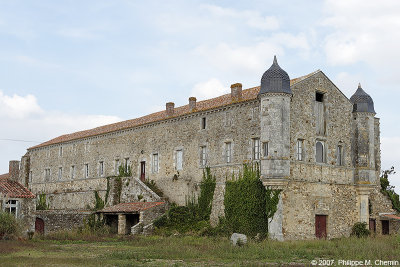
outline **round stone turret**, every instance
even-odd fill
[[[261,86],[259,94],[270,93],[283,93],[292,94],[290,87],[290,80],[289,76],[286,71],[285,71],[278,65],[277,61],[276,56],[274,56],[274,60],[272,65],[263,75],[261,81]]]
[[[372,98],[361,88],[361,84],[359,82],[358,88],[355,93],[351,96],[350,100],[353,105],[353,112],[365,112],[376,113],[374,109],[374,104]]]

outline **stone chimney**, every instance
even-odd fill
[[[194,97],[189,97],[189,107],[190,111],[194,111],[196,108],[196,98]]]
[[[172,116],[174,113],[174,104],[173,102],[170,102],[166,103],[166,112],[167,116]]]
[[[19,180],[19,161],[13,160],[15,161],[9,161],[9,180],[15,181],[18,182]]]
[[[231,96],[232,100],[236,101],[241,99],[242,97],[242,84],[240,83],[236,83],[231,85]]]

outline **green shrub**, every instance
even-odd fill
[[[17,234],[18,229],[19,227],[18,223],[13,214],[8,213],[0,211],[0,239],[4,236]]]
[[[358,222],[354,224],[352,228],[351,236],[355,236],[359,238],[364,237],[368,237],[370,234],[370,230],[367,229],[367,223],[365,222]]]
[[[37,207],[36,205],[36,210],[45,210],[49,209],[49,205],[46,202],[46,194],[40,194],[39,197]]]
[[[399,212],[400,212],[400,200],[399,196],[394,190],[394,186],[391,186],[389,180],[389,175],[392,175],[396,173],[394,168],[393,166],[388,170],[386,170],[382,171],[381,177],[380,177],[381,191],[388,196],[392,203],[392,207]]]
[[[168,219],[167,215],[163,214],[165,215],[163,215],[155,220],[153,223],[154,226],[158,228],[164,227],[168,225]]]
[[[211,212],[212,206],[212,202],[215,189],[216,185],[216,180],[214,176],[212,175],[209,167],[206,167],[204,172],[203,170],[203,179],[200,185],[200,194],[197,201],[198,205],[198,216],[200,220],[209,220]]]

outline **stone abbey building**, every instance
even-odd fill
[[[204,167],[209,166],[217,178],[217,185],[214,195],[211,219],[214,224],[224,212],[223,201],[225,180],[241,170],[243,163],[258,161],[261,167],[261,178],[264,185],[276,189],[282,189],[277,210],[269,225],[269,236],[280,240],[293,239],[306,239],[322,237],[333,238],[349,235],[353,224],[360,221],[369,223],[371,229],[379,234],[399,231],[398,216],[394,213],[390,200],[380,192],[379,178],[381,165],[379,120],[376,116],[372,99],[360,86],[349,100],[321,70],[290,80],[288,74],[278,65],[276,57],[271,67],[263,74],[260,86],[243,90],[240,83],[232,84],[231,93],[214,98],[197,102],[195,97],[190,97],[187,105],[176,108],[172,102],[167,103],[165,110],[142,117],[61,136],[30,148],[21,160],[19,182],[27,187],[36,195],[45,194],[50,210],[64,212],[68,215],[82,213],[95,202],[94,190],[104,199],[107,189],[107,177],[118,174],[119,166],[131,166],[132,177],[124,179],[121,200],[125,205],[114,206],[109,202],[105,211],[115,215],[131,211],[142,214],[146,210],[136,205],[144,201],[162,204],[162,199],[143,184],[143,180],[153,180],[170,202],[184,204],[187,197],[198,193]],[[37,217],[49,218],[44,211]],[[127,218],[118,216],[119,224]]]

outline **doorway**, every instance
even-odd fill
[[[143,183],[145,180],[145,163],[147,162],[143,161],[141,162],[140,163],[140,179]]]
[[[315,218],[315,233],[316,237],[320,239],[325,238],[327,237],[327,233],[326,229],[327,223],[327,215],[316,215]]]
[[[35,223],[35,232],[40,234],[44,234],[44,223],[43,219],[39,218],[36,218]]]
[[[369,220],[369,230],[372,232],[370,233],[375,233],[376,231],[376,220],[371,218]]]
[[[389,235],[389,220],[383,220],[381,221],[382,223],[382,235]]]

